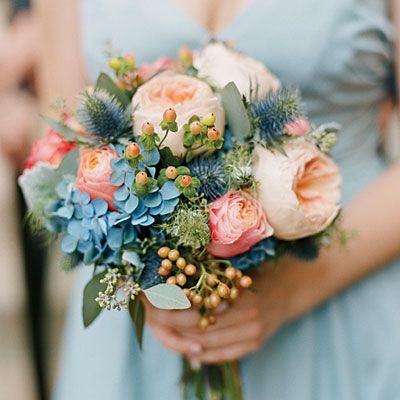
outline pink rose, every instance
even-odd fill
[[[54,130],[53,129],[49,129],[46,135],[42,138],[35,142],[27,159],[24,168],[29,169],[33,168],[38,162],[42,162],[52,165],[50,166],[58,167],[65,155],[72,150],[75,146],[75,144],[69,142],[63,141],[63,136]]]
[[[301,117],[292,122],[285,125],[284,132],[285,134],[297,136],[303,136],[309,132],[310,132],[311,128],[311,127],[310,123],[308,119],[304,117]]]
[[[314,145],[302,140],[298,140],[284,146],[286,156],[277,151],[272,151],[257,145],[255,151],[256,157],[253,170],[255,178],[259,181],[260,200],[277,237],[284,240],[295,240],[316,234],[326,229],[332,222],[337,215],[340,208],[339,203],[341,195],[341,177],[337,165]]]
[[[93,150],[89,149],[81,150],[76,182],[76,186],[80,191],[88,193],[91,199],[101,198],[109,204],[110,209],[116,210],[115,209],[112,204],[114,200],[114,192],[119,188],[110,183],[110,178],[112,173],[111,160],[118,157],[117,153],[108,147],[104,147]]]
[[[163,71],[178,71],[179,65],[176,60],[170,58],[165,56],[161,56],[156,60],[150,63],[144,63],[138,68],[138,72],[141,77],[145,80],[150,78],[157,73]]]
[[[175,133],[170,133],[164,143],[177,156],[182,156],[186,151],[183,144],[183,125],[194,115],[202,116],[211,112],[216,115],[216,126],[219,131],[223,133],[225,122],[224,111],[218,99],[208,85],[202,81],[198,79],[180,74],[169,72],[164,72],[153,78],[139,88],[132,99],[134,126],[134,134],[140,137],[142,124],[147,121],[158,127],[162,119],[163,112],[169,107],[173,107],[177,114],[177,123],[180,129]]]
[[[248,250],[257,243],[273,234],[273,229],[269,224],[263,211],[260,203],[250,192],[246,191],[235,192],[230,190],[228,193],[214,201],[209,206],[209,221],[211,232],[211,242],[209,246],[208,251],[215,256],[226,258],[235,256]]]

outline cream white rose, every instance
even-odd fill
[[[138,137],[141,133],[141,127],[143,123],[148,121],[152,123],[157,129],[162,119],[163,112],[169,107],[173,107],[177,114],[177,123],[180,129],[177,133],[171,132],[163,144],[169,147],[175,155],[180,157],[184,155],[185,151],[183,144],[183,125],[194,115],[202,116],[211,112],[215,114],[216,118],[215,124],[218,130],[223,133],[225,122],[224,111],[219,100],[208,85],[199,79],[172,72],[164,72],[153,78],[139,88],[132,100],[134,127],[134,134]]]
[[[314,145],[305,141],[297,141],[284,147],[287,157],[276,151],[271,151],[260,146],[255,148],[255,159],[253,168],[255,177],[260,182],[260,198],[270,224],[273,228],[276,237],[285,240],[295,240],[316,234],[327,228],[338,214],[341,191],[341,177],[337,165]]]
[[[232,81],[236,84],[241,94],[245,95],[247,99],[250,99],[250,92],[253,88],[252,96],[252,100],[258,100],[262,98],[271,91],[275,91],[279,89],[280,85],[279,79],[274,75],[261,63],[246,55],[233,50],[221,43],[211,43],[204,48],[201,52],[194,57],[194,66],[199,70],[199,77],[209,80],[209,83],[219,88],[222,88]]]

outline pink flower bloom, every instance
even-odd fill
[[[51,165],[55,167],[58,167],[65,155],[72,150],[75,146],[73,143],[65,142],[62,135],[52,129],[49,129],[46,135],[35,143],[34,144],[28,157],[25,164],[25,169],[30,169],[34,167],[38,162],[43,162]]]
[[[139,74],[144,80],[148,79],[158,72],[165,71],[177,71],[179,67],[178,63],[173,59],[168,57],[162,56],[154,61],[150,63],[145,63],[141,65],[138,69]]]
[[[230,190],[228,193],[214,201],[209,206],[209,221],[211,232],[211,242],[209,246],[208,251],[215,256],[226,258],[232,257],[245,252],[257,243],[273,234],[273,229],[269,224],[263,211],[260,203],[250,192],[246,191],[235,192]]]
[[[77,176],[76,186],[80,191],[88,193],[91,199],[95,199],[100,198],[106,201],[111,209],[115,210],[112,204],[114,200],[114,192],[119,188],[110,183],[110,178],[112,173],[111,160],[118,157],[117,153],[107,146],[93,150],[87,149],[81,151]]]
[[[299,136],[303,136],[308,133],[311,129],[311,127],[310,123],[308,119],[304,117],[301,117],[294,121],[285,125],[284,132],[285,134]]]

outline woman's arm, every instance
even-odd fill
[[[79,19],[79,0],[34,0],[33,3],[35,16],[38,28],[38,87],[43,109],[48,111],[48,105],[58,97],[62,97],[66,99],[68,105],[73,106],[77,95],[85,84],[85,77],[80,44]]]

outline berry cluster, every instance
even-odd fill
[[[181,286],[184,292],[191,302],[193,307],[197,308],[200,311],[199,328],[206,329],[217,321],[215,317],[211,312],[218,307],[223,300],[230,301],[236,300],[239,296],[241,290],[249,288],[252,284],[252,280],[250,276],[245,275],[239,270],[231,266],[221,269],[221,260],[207,260],[201,263],[197,266],[183,258],[178,250],[164,246],[159,249],[157,254],[162,260],[159,269],[159,274],[164,277],[167,277],[167,283]]]

